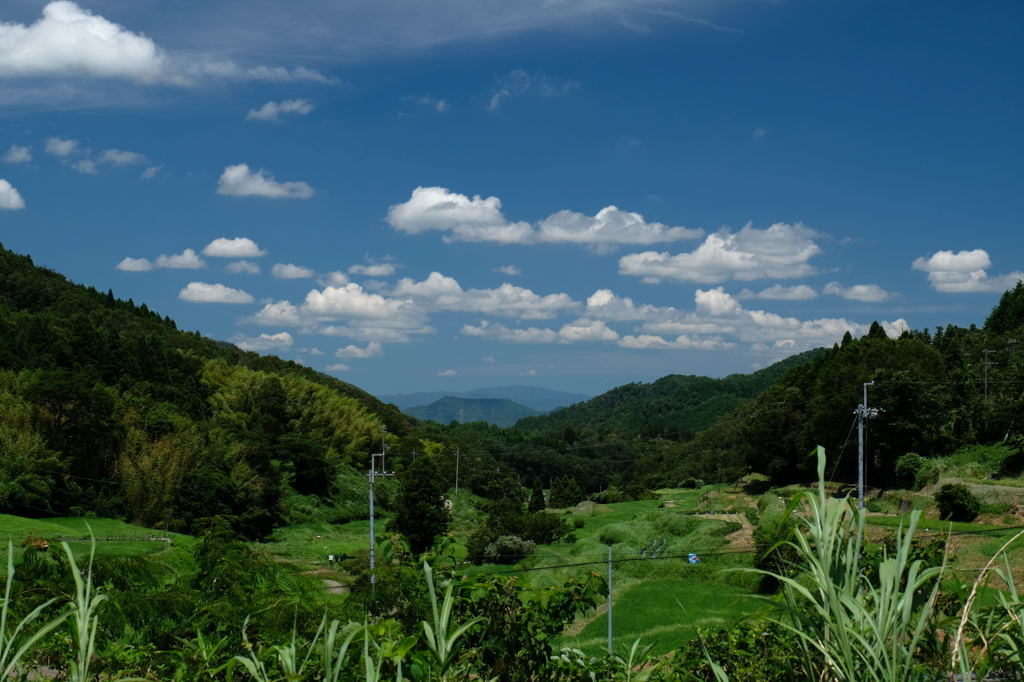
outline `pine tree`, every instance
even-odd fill
[[[444,505],[446,488],[443,476],[434,458],[429,456],[421,456],[414,460],[402,475],[401,480],[402,487],[396,505],[396,514],[391,525],[407,538],[414,553],[418,555],[431,548],[437,536],[447,531],[450,516]]]
[[[985,322],[985,329],[996,334],[1006,334],[1024,325],[1024,282],[1018,281],[1015,287],[1003,293],[999,303],[993,310]]]

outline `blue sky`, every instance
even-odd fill
[[[879,320],[890,330],[979,322],[1024,270],[1022,173],[1024,93],[1024,5],[1013,4],[681,0],[348,2],[247,0],[164,2],[7,0],[0,9],[0,243],[76,280],[142,303],[210,336],[299,361],[380,394],[519,383],[590,393],[671,373],[721,374],[749,371],[797,351],[834,342]]]

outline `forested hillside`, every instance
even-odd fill
[[[863,400],[863,384],[868,381],[868,405],[881,411],[867,422],[868,478],[876,486],[892,485],[895,460],[911,451],[927,458],[945,455],[967,445],[1006,442],[1016,449],[1018,463],[1024,455],[1024,364],[1024,284],[1020,284],[1005,293],[982,327],[949,327],[909,332],[890,340],[877,323],[862,339],[844,338],[843,342],[809,363],[792,369],[775,385],[684,444],[667,449],[650,458],[634,473],[652,486],[693,476],[722,481],[733,480],[750,471],[765,473],[778,482],[811,478],[812,470],[806,455],[817,443],[827,447],[831,478],[854,481],[856,461],[855,407]]]
[[[406,408],[406,413],[420,419],[430,420],[444,424],[454,421],[461,422],[482,421],[500,426],[511,426],[522,418],[536,414],[536,411],[510,400],[502,399],[472,398],[463,398],[451,396],[445,396],[429,404]]]
[[[263,357],[177,329],[175,323],[131,302],[72,283],[58,273],[34,266],[31,259],[0,248],[0,473],[0,511],[26,515],[98,513],[125,517],[153,526],[192,531],[202,518],[220,515],[230,518],[238,531],[255,538],[263,535],[295,506],[342,503],[351,493],[336,489],[337,474],[353,466],[365,468],[366,453],[380,443],[382,423],[398,435],[408,430],[409,422],[394,408],[353,386],[276,357]]]

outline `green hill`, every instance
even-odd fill
[[[419,419],[429,420],[444,424],[454,421],[461,423],[479,421],[505,427],[511,426],[521,419],[539,413],[527,407],[507,399],[465,398],[446,396],[428,405],[407,408],[406,413]]]
[[[65,277],[0,247],[0,480],[0,511],[29,516],[74,515],[88,512],[130,519],[151,527],[190,531],[214,514],[229,518],[237,530],[256,538],[284,519],[295,496],[315,496],[321,505],[343,504],[346,493],[333,483],[338,473],[365,466],[365,453],[379,445],[382,424],[399,436],[412,425],[401,413],[358,388],[295,363],[242,351],[231,345],[178,330],[173,322],[140,305],[68,281]]]

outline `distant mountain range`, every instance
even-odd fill
[[[514,401],[503,399],[477,398],[462,398],[450,396],[445,396],[428,405],[406,408],[404,412],[419,419],[430,420],[443,424],[447,424],[453,421],[466,422],[483,421],[503,427],[511,426],[524,417],[537,415],[541,413]]]
[[[512,385],[508,386],[480,388],[462,392],[441,391],[386,395],[382,395],[378,398],[386,403],[392,403],[404,411],[409,412],[409,408],[427,406],[445,397],[480,399],[492,399],[512,401],[537,412],[546,412],[587,400],[590,396],[531,386]]]

